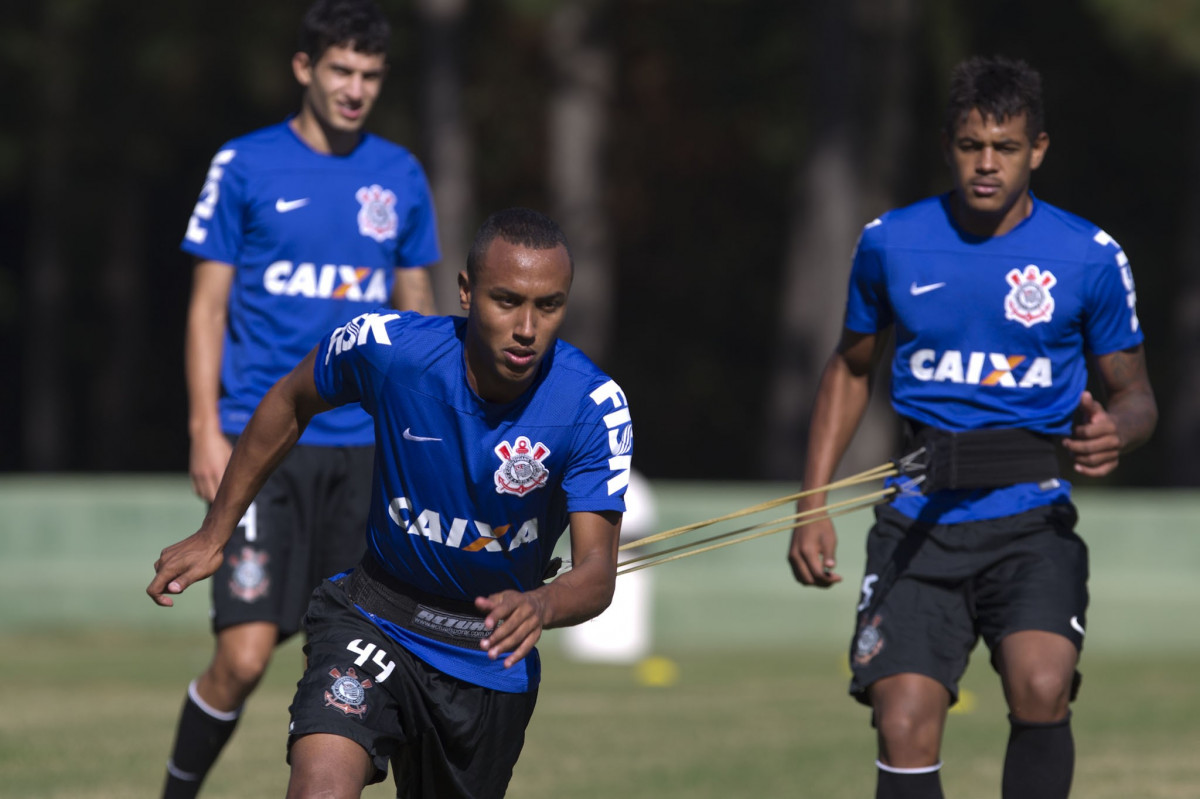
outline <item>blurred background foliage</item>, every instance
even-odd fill
[[[999,53],[1026,59],[1044,73],[1052,148],[1033,185],[1038,196],[1104,226],[1131,255],[1162,419],[1156,440],[1126,462],[1112,481],[1140,485],[1200,484],[1200,224],[1200,5],[1184,0],[1083,0],[958,3],[947,0],[560,0],[383,0],[395,28],[390,75],[369,128],[410,147],[425,164],[434,187],[446,260],[435,272],[439,308],[457,311],[453,279],[476,225],[493,209],[521,204],[547,210],[564,225],[580,264],[567,338],[580,344],[627,389],[638,426],[637,465],[654,478],[798,479],[815,380],[838,335],[851,249],[861,225],[887,209],[949,188],[938,141],[948,69],[965,55]],[[177,249],[210,159],[223,141],[293,112],[299,95],[288,66],[304,1],[179,0],[150,4],[119,0],[44,0],[0,9],[0,332],[0,471],[184,471],[188,462],[181,344],[191,264]],[[894,423],[878,401],[845,468],[868,467],[890,456]]]

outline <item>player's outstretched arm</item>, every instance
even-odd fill
[[[866,410],[870,398],[871,376],[882,351],[883,336],[857,333],[845,328],[838,346],[823,370],[810,424],[804,483],[806,489],[828,485]],[[835,572],[837,537],[832,521],[825,518],[794,528],[787,558],[796,580],[805,585],[828,587],[843,579]],[[797,513],[822,507],[828,502],[827,493],[822,492],[798,499]]]
[[[209,510],[199,530],[188,538],[163,550],[154,566],[156,574],[146,590],[153,601],[162,606],[173,606],[171,595],[180,593],[192,584],[213,574],[221,563],[223,549],[245,511],[270,474],[297,440],[312,416],[331,407],[317,392],[313,376],[316,353],[315,349],[294,369],[276,383],[263,399],[239,439]]]
[[[611,512],[575,512],[570,514],[572,569],[547,584],[529,592],[507,591],[476,599],[476,608],[488,614],[484,624],[494,633],[480,643],[493,659],[510,651],[504,662],[506,668],[513,666],[532,651],[544,629],[574,625],[598,615],[610,604],[615,589],[617,552],[622,514]]]
[[[1106,403],[1102,403],[1086,390],[1082,395],[1072,435],[1063,442],[1064,447],[1073,455],[1076,473],[1098,478],[1111,473],[1118,465],[1120,455],[1136,448],[1148,440],[1156,425],[1158,415],[1156,401],[1147,373],[1144,348],[1140,346],[1100,356],[1096,361],[1097,370],[1103,384],[1107,398]]]

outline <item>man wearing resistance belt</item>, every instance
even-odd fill
[[[876,799],[941,798],[940,739],[971,649],[982,636],[1004,688],[1011,725],[1003,773],[1004,799],[1060,799],[1069,793],[1074,761],[1069,705],[1079,686],[1077,664],[1086,626],[1088,563],[1067,481],[1058,475],[1056,446],[1064,447],[1077,474],[1094,478],[1114,471],[1121,455],[1148,440],[1158,415],[1147,376],[1130,265],[1119,245],[1101,228],[1033,197],[1029,180],[1047,153],[1039,74],[1021,61],[973,57],[953,71],[942,144],[953,179],[952,191],[885,214],[865,226],[854,255],[842,339],[824,369],[810,429],[805,486],[828,485],[867,407],[870,376],[893,330],[892,404],[910,432],[906,451],[919,451],[927,478],[879,507],[867,544],[867,560],[851,653],[851,695],[872,708],[878,746]],[[825,519],[794,530],[788,558],[797,581],[827,588],[843,579],[836,572],[836,532]],[[1089,355],[1104,396],[1087,392]],[[800,511],[822,507],[827,497],[821,493],[799,501]]]
[[[622,389],[574,347],[557,339],[572,282],[573,262],[565,238],[554,221],[529,209],[511,209],[490,216],[479,230],[458,283],[465,319],[381,310],[359,316],[331,333],[267,394],[239,439],[208,515],[198,533],[164,550],[147,593],[160,604],[216,570],[223,546],[255,493],[316,413],[357,401],[373,417],[376,437],[374,485],[366,530],[367,552],[355,570],[323,582],[313,594],[305,620],[307,666],[291,707],[289,797],[359,796],[365,785],[385,779],[390,761],[400,798],[503,797],[535,703],[541,668],[535,645],[543,629],[579,623],[602,612],[613,595],[619,532],[634,436]],[[573,568],[546,584],[553,549],[569,521]]]

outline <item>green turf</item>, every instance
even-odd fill
[[[652,568],[654,649],[679,665],[679,682],[667,688],[639,686],[630,667],[580,665],[563,659],[557,630],[544,639],[545,683],[510,796],[519,797],[862,797],[871,795],[873,742],[865,711],[845,695],[844,649],[861,572],[863,539],[870,513],[861,512],[840,520],[842,585],[825,592],[795,586],[783,558],[787,538],[782,535]],[[185,685],[208,661],[207,585],[184,595],[175,609],[156,608],[143,593],[159,549],[194,530],[204,509],[181,476],[145,478],[0,478],[0,679],[7,690],[0,716],[0,797],[101,798],[155,795]],[[1082,491],[1077,498],[1092,554],[1092,593],[1083,695],[1074,715],[1079,759],[1075,795],[1089,799],[1200,797],[1200,686],[1199,541],[1200,495],[1184,492]],[[282,795],[287,776],[282,750],[292,687],[301,667],[298,645],[283,647],[205,791],[211,798]],[[993,673],[979,654],[964,683],[972,708],[952,716],[946,742],[944,779],[949,797],[996,797],[1006,730],[1003,702]],[[717,485],[657,482],[660,529],[715,516],[793,490],[780,484]],[[391,795],[386,786],[367,791],[374,799]]]
[[[679,681],[668,687],[639,686],[631,667],[583,665],[565,661],[547,645],[545,685],[509,795],[534,799],[554,797],[819,797],[855,799],[871,795],[873,746],[866,711],[845,697],[843,658],[829,650],[756,648],[741,652],[667,652],[679,667]],[[205,636],[91,629],[74,633],[9,635],[0,651],[0,670],[9,688],[0,723],[0,796],[99,799],[151,795],[157,790],[185,679],[205,662],[209,643]],[[1075,727],[1079,756],[1075,795],[1092,799],[1179,799],[1200,795],[1200,733],[1194,721],[1200,710],[1200,688],[1194,677],[1200,657],[1180,654],[1151,658],[1101,654],[1087,659],[1084,699],[1076,708]],[[242,726],[212,776],[205,795],[214,799],[282,795],[288,777],[281,753],[292,685],[299,668],[298,648],[285,646],[246,712]],[[948,797],[996,797],[1005,734],[1003,702],[990,669],[977,662],[965,683],[968,712],[953,713],[946,742],[944,780]],[[366,791],[374,799],[391,795],[387,785]]]

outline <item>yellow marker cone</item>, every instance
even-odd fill
[[[641,685],[649,687],[665,687],[673,685],[678,681],[680,671],[678,665],[671,659],[660,656],[651,656],[640,661],[635,668],[637,682]]]

